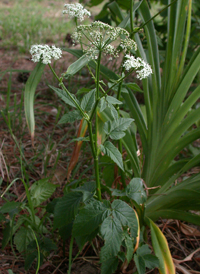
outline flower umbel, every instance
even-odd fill
[[[141,57],[136,58],[133,56],[127,55],[125,56],[127,60],[125,61],[123,66],[124,66],[126,70],[135,69],[137,74],[137,78],[141,80],[148,77],[151,73],[152,75],[152,70],[150,65],[140,58]]]
[[[47,64],[51,63],[51,59],[54,58],[52,59],[58,60],[60,57],[61,59],[62,51],[58,48],[54,46],[54,45],[50,47],[47,45],[33,45],[30,50],[30,52],[32,56],[32,60],[33,62],[37,62],[41,61],[43,64]]]
[[[129,39],[129,33],[125,29],[118,27],[113,27],[109,25],[99,21],[95,21],[90,25],[82,25],[78,26],[76,32],[72,36],[74,42],[79,42],[84,46],[84,50],[90,59],[97,59],[99,50],[100,51],[107,55],[108,54],[111,58],[114,57],[118,57],[118,51],[116,48],[116,44],[111,46],[111,43],[118,40],[121,41],[121,47],[128,53],[131,49],[135,49],[137,48],[136,44],[133,40]],[[126,37],[124,42],[120,40],[122,35]]]
[[[67,9],[65,10],[63,10],[63,14],[68,14],[70,18],[74,18],[74,17],[80,20],[81,21],[83,21],[86,16],[89,17],[91,16],[91,13],[86,9],[84,9],[82,5],[78,3],[74,4],[66,4],[63,6]]]

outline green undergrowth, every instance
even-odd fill
[[[8,49],[16,48],[21,52],[28,52],[32,44],[39,44],[46,43],[53,44],[62,43],[65,39],[67,33],[69,33],[72,28],[73,23],[69,21],[67,22],[66,18],[62,14],[63,2],[57,1],[42,1],[34,0],[32,1],[20,0],[15,1],[0,3],[0,47]]]

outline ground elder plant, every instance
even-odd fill
[[[138,176],[130,177],[129,169],[122,156],[123,149],[122,140],[127,137],[132,138],[129,133],[134,121],[127,113],[120,111],[122,90],[126,78],[134,72],[135,78],[139,80],[146,80],[155,73],[147,61],[134,55],[137,49],[137,44],[133,39],[133,35],[122,27],[114,27],[104,23],[96,21],[88,25],[78,25],[78,21],[83,21],[85,17],[91,14],[79,4],[67,4],[63,13],[75,19],[76,29],[73,35],[74,42],[80,43],[80,50],[73,50],[74,54],[81,57],[69,66],[66,72],[58,76],[51,64],[52,60],[62,58],[62,51],[54,46],[40,45],[35,45],[31,47],[32,60],[38,63],[27,83],[25,93],[25,114],[32,138],[34,138],[34,124],[33,101],[35,90],[45,66],[47,64],[58,82],[58,87],[49,86],[66,104],[71,106],[73,110],[62,117],[59,123],[72,123],[79,120],[88,132],[79,138],[80,142],[89,141],[94,175],[88,181],[75,187],[68,187],[63,197],[57,199],[47,206],[46,210],[54,214],[54,229],[59,229],[60,236],[65,240],[70,236],[69,269],[71,274],[72,252],[73,244],[75,239],[81,251],[85,243],[91,241],[96,237],[101,238],[103,243],[100,253],[101,273],[106,274],[114,273],[120,264],[124,269],[133,259],[138,273],[145,273],[146,269],[159,268],[160,273],[176,273],[165,237],[152,220],[145,216],[145,207],[148,190],[143,179]],[[94,80],[96,86],[89,90],[80,100],[68,90],[64,83],[68,78],[76,74],[83,66],[88,66],[91,76]],[[105,75],[107,70],[102,64],[102,58],[104,54],[112,58],[118,58],[119,54],[123,55],[123,62],[121,68],[121,74],[108,80],[106,85],[100,78],[101,74]],[[103,170],[100,164],[101,159],[106,156],[112,163],[117,166],[121,177],[120,184],[113,188],[108,186],[102,175]],[[158,258],[154,255],[149,247],[145,242],[145,233],[146,225],[150,227],[155,250]],[[131,1],[131,13],[133,10],[133,2]],[[131,25],[133,19],[131,14]],[[125,147],[130,150],[133,148]]]

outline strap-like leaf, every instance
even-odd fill
[[[29,130],[31,135],[32,143],[33,145],[34,133],[35,127],[34,108],[34,97],[37,86],[41,78],[45,65],[39,62],[34,69],[29,77],[25,87],[24,99],[24,103],[25,115]]]
[[[160,264],[159,270],[160,274],[166,274],[170,273],[171,274],[175,274],[175,269],[170,251],[168,245],[167,241],[165,237],[161,231],[154,222],[150,219],[148,219],[151,231],[151,237],[154,251],[156,256],[158,257]]]

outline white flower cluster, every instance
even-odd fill
[[[86,9],[84,9],[82,5],[78,3],[74,4],[66,4],[63,6],[67,9],[65,10],[63,10],[63,14],[68,14],[70,18],[74,18],[74,17],[80,20],[81,21],[83,21],[86,16],[89,17],[91,16],[91,13]]]
[[[109,60],[113,57],[118,57],[118,52],[114,46],[110,44],[118,39],[121,40],[122,35],[126,37],[124,41],[121,42],[121,47],[127,52],[131,50],[133,47],[136,51],[137,46],[135,42],[132,40],[128,38],[129,34],[126,30],[119,27],[113,27],[109,25],[102,22],[96,21],[89,25],[82,25],[78,26],[76,31],[77,32],[73,33],[72,38],[74,42],[83,43],[81,44],[85,46],[84,50],[90,59],[97,59],[98,57],[98,52],[100,51],[111,56]]]
[[[150,65],[140,58],[141,57],[136,58],[133,56],[127,55],[125,56],[127,60],[125,61],[123,66],[124,66],[126,70],[135,69],[137,74],[137,78],[141,80],[148,77],[151,73],[152,75],[152,70]]]
[[[32,56],[32,60],[33,62],[37,62],[41,61],[43,64],[47,64],[51,63],[51,59],[54,58],[52,59],[58,60],[62,55],[62,51],[58,48],[54,46],[54,45],[50,47],[47,45],[33,45],[30,50],[30,52]]]

